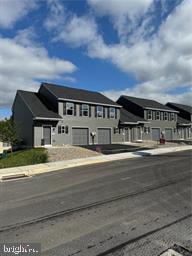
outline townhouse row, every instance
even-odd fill
[[[13,118],[17,126],[23,144],[30,147],[34,147],[55,145],[67,145],[108,144],[121,142],[126,142],[145,141],[149,140],[158,141],[162,135],[167,140],[192,139],[192,107],[174,103],[168,103],[165,105],[153,100],[144,99],[123,95],[115,102],[98,92],[96,92],[45,83],[41,83],[38,93],[18,90],[12,108]]]

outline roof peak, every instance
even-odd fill
[[[40,84],[43,85],[48,85],[56,87],[66,88],[71,89],[85,91],[92,93],[96,93],[101,94],[101,92],[94,91],[80,88],[74,87],[71,86],[58,84],[52,83],[51,83],[44,82]]]

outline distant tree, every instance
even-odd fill
[[[19,136],[17,131],[16,126],[12,118],[8,119],[7,119],[0,121],[0,141],[7,142],[11,144],[11,146],[15,145],[16,144],[20,141]]]

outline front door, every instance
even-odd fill
[[[44,145],[51,145],[51,126],[43,126],[43,135]]]
[[[157,141],[160,139],[160,129],[158,128],[152,128],[152,140]]]
[[[142,140],[142,131],[141,127],[137,127],[137,138],[138,140]]]
[[[130,138],[129,140],[129,128],[125,128],[125,142],[129,142]]]

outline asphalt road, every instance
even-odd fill
[[[157,255],[175,243],[179,244],[192,251],[191,234],[192,234],[191,217],[192,212],[191,205],[191,154],[188,150],[183,152],[156,156],[148,156],[137,159],[116,161],[109,163],[86,166],[50,173],[16,181],[0,182],[0,242],[41,242],[44,256],[83,256],[106,255],[127,255],[142,256]]]

